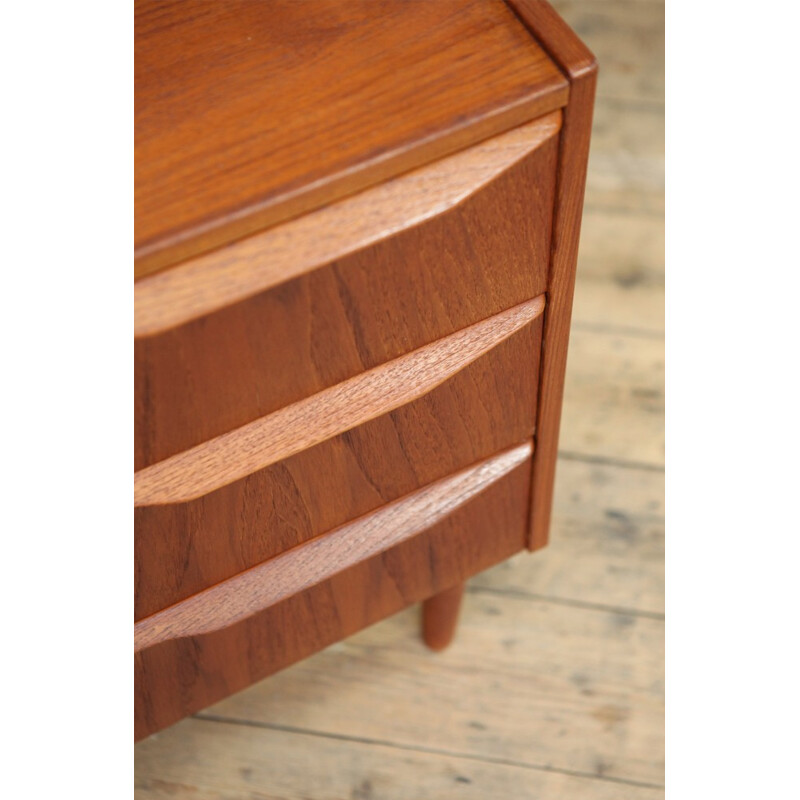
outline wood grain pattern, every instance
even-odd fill
[[[140,469],[236,428],[369,369],[545,292],[558,138],[551,137],[538,144],[538,135],[527,141],[530,152],[462,202],[443,213],[255,295],[155,335],[135,339],[135,468]],[[242,261],[234,252],[231,263],[234,273]],[[298,237],[291,236],[292,246],[300,247]]]
[[[525,444],[400,501],[372,516],[303,546],[267,564],[236,580],[236,591],[228,595],[224,584],[136,625],[138,649],[135,657],[136,735],[137,740],[400,609],[446,589],[524,547],[530,486],[530,444]],[[308,553],[324,551],[315,561]]]
[[[528,459],[533,451],[528,442],[509,451],[433,484],[306,544],[293,549],[136,623],[134,632],[135,653],[163,642],[207,634],[228,627],[313,586],[414,536],[442,520],[450,513]]]
[[[222,775],[236,762],[233,748],[226,748],[228,723],[209,720],[239,720],[242,741],[258,730],[245,724],[275,725],[274,735],[288,746],[311,748],[314,758],[329,736],[346,737],[342,763],[332,771],[342,780],[353,779],[355,787],[369,772],[362,762],[346,756],[360,738],[389,742],[403,765],[418,745],[432,750],[444,783],[456,753],[466,754],[478,765],[493,761],[526,765],[529,782],[558,769],[586,770],[586,796],[592,797],[592,785],[609,787],[621,797],[658,796],[660,791],[607,781],[606,775],[661,784],[663,749],[663,621],[647,616],[663,611],[663,473],[565,460],[559,463],[551,543],[533,557],[522,553],[471,579],[464,607],[458,636],[448,652],[431,656],[417,641],[415,609],[399,615],[208,710],[207,727],[220,726],[200,747],[182,723],[142,755],[138,768],[142,780],[153,779],[143,797],[157,797],[157,779],[206,788],[222,786]],[[250,788],[267,794],[283,780],[316,800],[328,796],[303,773],[259,771],[259,756],[254,752],[247,763],[255,770]],[[500,775],[490,775],[483,784],[474,772],[459,771],[478,785],[479,797],[493,797],[505,785]],[[422,775],[395,789],[399,798],[414,798],[428,785]],[[285,726],[311,731],[315,740],[293,745]],[[214,771],[198,771],[193,765],[213,759]],[[588,399],[592,396],[588,382],[579,381]],[[546,798],[563,796],[555,786]],[[640,369],[649,362],[644,352]]]
[[[538,317],[544,309],[544,297],[539,297],[366,372],[282,409],[254,422],[135,473],[133,503],[137,506],[186,502],[216,490],[259,470],[394,410],[426,394]]]
[[[665,464],[664,393],[664,341],[662,337],[643,337],[636,341],[619,333],[577,329],[571,334],[570,363],[576,366],[567,373],[562,411],[563,425],[560,450],[573,454],[632,462],[662,470]]]
[[[557,111],[433,163],[286,222],[134,283],[134,329],[136,337],[151,336],[246,299],[445,213],[478,192],[560,132],[561,112]]]
[[[136,736],[145,736],[418,599],[448,598],[431,641],[438,647],[452,634],[454,588],[479,569],[546,540],[595,70],[588,53],[546,4],[519,0],[512,11],[497,0],[451,0],[434,4],[318,2],[313,16],[297,3],[186,6],[142,0],[138,6],[146,48],[140,154],[146,167],[137,237],[140,314],[136,350]],[[411,73],[426,67],[436,102],[392,117],[391,103],[414,96],[431,100],[419,86],[411,94],[397,63],[400,49],[378,51],[354,84],[347,68],[335,83],[309,79],[336,63],[354,64],[379,41],[406,45],[422,58],[409,62]],[[362,196],[264,233],[265,228],[563,106],[570,88],[569,107],[540,122],[372,194],[377,207]],[[168,277],[147,273],[222,246]],[[544,290],[553,301],[544,342],[541,333]],[[330,227],[318,245],[301,245],[321,222]],[[342,221],[369,208],[377,215],[348,229]],[[286,48],[269,36],[282,31],[298,45]],[[534,433],[547,452],[530,457]],[[381,109],[380,126],[364,125],[375,110]],[[537,32],[545,49],[525,33],[525,24]],[[162,45],[177,35],[182,45],[173,51]],[[537,389],[547,401],[546,414],[537,408]],[[302,73],[309,86],[289,86]],[[568,72],[568,83],[545,50]],[[297,58],[308,44],[314,57]],[[463,167],[482,161],[470,176]]]
[[[664,789],[632,785],[546,769],[539,770],[503,759],[482,759],[441,750],[427,751],[399,747],[388,740],[365,741],[321,735],[314,731],[248,725],[192,717],[136,746],[135,800],[294,800],[301,797],[305,800],[418,800],[422,797],[432,800],[491,800],[498,797],[519,800],[552,800],[556,798],[579,798],[583,800],[664,800]],[[405,712],[401,702],[393,708],[393,718]],[[485,694],[484,686],[473,694]],[[444,719],[449,711],[443,708]]]
[[[310,13],[307,4],[284,0],[269,2],[184,3],[140,0],[136,3],[136,272],[137,278],[411,169],[565,105],[568,83],[501,0],[443,0],[427,3],[316,0]]]
[[[665,0],[647,0],[643,2],[626,0],[552,0],[552,4],[580,39],[586,42],[602,66],[602,78],[598,87],[598,110],[603,106],[611,108],[621,102],[640,107],[664,105],[665,83]],[[621,129],[629,134],[633,130],[625,125]]]
[[[665,293],[663,283],[638,281],[633,285],[624,285],[612,280],[592,280],[588,279],[577,287],[574,300],[571,335],[575,335],[578,329],[603,333],[626,333],[663,339],[665,328]]]
[[[585,208],[582,228],[579,278],[588,278],[592,280],[609,280],[624,288],[634,288],[639,285],[663,285],[665,276],[664,263],[665,235],[663,219],[644,213],[628,210],[628,205],[635,205],[644,193],[639,187],[632,189],[627,186],[623,189],[630,201],[619,208]],[[591,183],[587,185],[587,204],[594,195],[594,187]],[[605,143],[606,147],[620,144]]]
[[[613,800],[663,798],[663,788],[631,784],[662,759],[663,623],[635,614],[663,612],[663,472],[579,460],[581,453],[559,461],[550,545],[532,555],[522,553],[468,582],[483,589],[467,596],[457,639],[449,650],[432,655],[418,640],[418,609],[407,610],[209,709],[205,719],[190,718],[136,746],[136,800],[249,800],[271,798],[417,800],[421,797]],[[631,405],[638,394],[661,384],[652,341],[630,333],[583,344],[575,326],[584,319],[580,314],[581,292],[607,322],[640,320],[639,289],[663,284],[663,219],[639,210],[656,207],[658,180],[651,195],[641,179],[657,175],[662,153],[653,146],[655,126],[640,118],[645,99],[636,92],[629,110],[602,98],[618,93],[610,72],[616,66],[621,89],[663,85],[663,62],[651,57],[663,51],[663,27],[640,39],[642,13],[663,19],[663,2],[555,0],[568,22],[593,21],[577,28],[599,59],[603,73],[598,89],[597,118],[608,122],[607,135],[594,129],[582,233],[560,447],[590,446],[593,460],[640,459],[659,420],[654,408],[648,428],[633,419],[639,440],[627,435],[631,412],[643,422],[643,408]],[[611,178],[620,206],[609,209]],[[581,420],[598,418],[603,405],[602,430]],[[664,777],[653,769],[644,778],[660,784]],[[592,162],[602,165],[600,193]],[[603,281],[619,290],[615,296],[601,290]],[[588,438],[591,431],[602,433],[602,442]]]
[[[339,386],[260,423],[238,431],[186,455],[147,469],[151,479],[140,484],[139,502],[184,501],[135,508],[136,619],[143,617],[468,465],[531,437],[534,429],[542,302],[539,298],[455,334]],[[243,464],[253,471],[236,481],[222,485],[239,475]],[[215,489],[200,497],[188,500],[200,490]]]
[[[663,105],[615,103],[599,104],[593,121],[592,148],[588,169],[586,202],[587,209],[614,210],[649,215],[652,224],[663,223],[665,198],[664,157],[665,127],[665,111]]]
[[[526,766],[532,773],[548,769],[612,782],[620,797],[629,783],[661,788],[664,780],[664,620],[515,596],[466,592],[457,637],[447,650],[432,655],[419,639],[417,609],[407,611],[205,711],[210,718],[285,729],[313,730],[319,737],[338,737],[351,741],[389,741],[400,751],[418,750]],[[423,789],[410,774],[408,798],[424,796]],[[488,800],[505,796],[486,786],[483,795]],[[442,800],[460,796],[454,791]]]
[[[561,134],[548,285],[548,309],[544,324],[535,458],[533,475],[531,529],[529,547],[533,550],[544,546],[548,539],[557,454],[563,391],[581,223],[597,73],[597,63],[593,55],[548,3],[535,0],[506,0],[571,80],[569,104],[565,112]]]

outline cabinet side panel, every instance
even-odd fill
[[[540,369],[540,386],[532,485],[531,527],[528,545],[531,550],[543,547],[548,541],[571,317],[597,73],[597,64],[593,55],[547,2],[540,0],[507,0],[508,4],[566,74],[570,82],[569,102],[564,112],[559,148],[549,274]]]

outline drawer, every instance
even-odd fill
[[[150,466],[544,293],[547,285],[560,112],[555,112],[461,152],[160,273],[140,279],[135,283],[135,469]]]
[[[135,473],[136,619],[143,618],[503,449],[529,439],[534,433],[544,297],[530,300],[180,454]]]
[[[417,601],[423,600],[516,553],[525,547],[529,506],[531,443],[527,442],[437,482],[150,617],[135,625],[136,738],[146,736]]]

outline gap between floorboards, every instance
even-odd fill
[[[590,610],[644,618],[660,621],[665,621],[665,614],[658,612],[653,612],[631,608],[613,606],[573,599],[556,597],[525,592],[517,589],[506,589],[495,587],[476,586],[467,583],[465,590],[469,593],[508,596],[529,600]]]
[[[589,323],[572,321],[571,330],[579,330],[603,334],[629,336],[635,338],[643,338],[663,340],[665,336],[664,332],[637,328],[633,328],[621,326],[611,326],[595,323]]]
[[[196,720],[221,724],[239,725],[299,735],[306,735],[369,745],[382,746],[399,750],[424,753],[499,765],[563,774],[568,776],[644,788],[663,789],[663,785],[577,771],[544,765],[539,765],[507,759],[413,745],[401,744],[389,741],[314,730],[223,716],[204,712],[193,715]]]
[[[591,455],[559,450],[558,455],[559,459],[630,469],[638,469],[647,471],[664,473],[665,469],[664,465],[659,465],[642,462],[631,461],[610,457]]]

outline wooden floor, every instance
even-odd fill
[[[430,654],[419,641],[418,608],[398,615],[136,746],[137,799],[260,800],[267,798],[414,800],[422,798],[609,798],[663,798],[664,308],[664,101],[664,5],[650,0],[564,0],[553,3],[596,53],[601,66],[570,354],[551,546],[536,555],[524,554],[474,579],[469,585],[457,640],[444,654]]]

